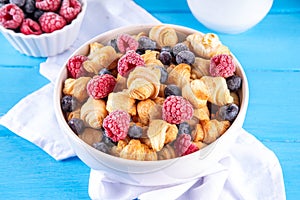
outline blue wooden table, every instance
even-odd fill
[[[287,199],[299,199],[300,193],[300,111],[299,103],[300,97],[300,0],[275,0],[272,9],[263,21],[250,30],[241,34],[233,35],[219,34],[222,41],[228,46],[241,62],[248,76],[250,91],[250,98],[247,116],[243,127],[255,136],[278,156],[283,170]],[[0,125],[0,199],[89,199],[88,192],[88,181],[90,169],[76,157],[62,161],[56,161],[36,146],[14,134],[4,127]],[[36,58],[25,56],[19,53],[0,35],[0,116],[4,115],[7,111],[21,99],[32,92],[47,84],[48,80],[39,74],[39,65],[46,58]],[[203,32],[212,32],[196,21],[189,10],[186,1],[182,0],[166,1],[168,0],[152,1],[135,0],[140,5],[161,21],[165,23],[172,23],[187,26]]]

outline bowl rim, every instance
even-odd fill
[[[26,35],[20,32],[15,32],[14,30],[5,28],[1,24],[0,27],[0,31],[4,33],[8,34],[14,37],[20,37],[24,39],[37,39],[49,37],[53,37],[62,33],[68,30],[72,29],[73,25],[76,23],[80,22],[83,17],[84,19],[84,16],[86,12],[87,6],[87,1],[89,0],[78,0],[82,2],[82,6],[81,10],[75,19],[74,18],[70,24],[68,24],[61,29],[54,31],[50,33],[43,33],[39,35],[29,34],[31,35]]]
[[[61,128],[63,128],[62,132],[69,137],[70,137],[85,148],[91,151],[96,153],[92,156],[103,156],[109,159],[122,162],[129,165],[144,166],[145,164],[150,165],[156,165],[158,162],[163,163],[167,163],[171,161],[181,160],[188,159],[198,154],[204,153],[202,157],[204,159],[208,156],[213,156],[218,154],[215,150],[216,148],[208,149],[205,147],[194,153],[180,157],[164,160],[146,161],[132,160],[118,157],[108,154],[102,152],[94,148],[86,143],[75,134],[67,124],[60,105],[60,101],[62,93],[63,82],[67,76],[67,72],[66,65],[68,61],[72,56],[77,55],[82,51],[87,48],[90,43],[97,41],[110,35],[113,33],[126,33],[130,29],[132,32],[134,28],[140,28],[149,29],[154,26],[160,25],[164,25],[173,27],[177,31],[175,32],[182,31],[192,33],[198,33],[205,34],[202,32],[188,27],[172,24],[163,23],[159,24],[141,24],[129,25],[113,29],[97,35],[85,42],[75,50],[73,52],[65,61],[61,68],[55,81],[53,100],[54,100],[54,107],[56,118]],[[246,115],[249,99],[249,90],[247,77],[243,67],[231,51],[231,54],[238,66],[239,73],[243,75],[243,82],[242,86],[243,98],[241,102],[239,113],[235,120],[222,136],[212,143],[206,146],[209,147],[218,146],[222,140],[227,140],[228,136],[227,132],[236,132],[241,129]]]

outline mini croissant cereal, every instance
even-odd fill
[[[230,52],[228,48],[222,44],[217,35],[213,33],[202,34],[200,33],[195,33],[190,35],[186,38],[188,42],[189,42],[192,49],[196,54],[197,55],[206,59],[210,59],[212,56],[220,54],[230,54]]]
[[[157,42],[160,47],[169,46],[173,47],[178,41],[178,37],[176,31],[172,28],[168,26],[163,25],[159,25],[152,28],[149,33],[149,38]]]
[[[63,93],[67,95],[71,95],[75,97],[79,102],[81,102],[85,101],[88,97],[89,96],[86,89],[87,84],[91,78],[89,77],[81,77],[77,79],[75,79],[69,78],[65,80],[64,86]]]
[[[101,128],[102,126],[103,119],[106,117],[107,113],[105,103],[102,99],[98,100],[96,100],[90,97],[86,102],[82,105],[80,113],[80,117],[85,123],[88,127],[91,127],[97,129]]]
[[[123,32],[124,36],[114,35],[110,38],[106,36],[104,41],[95,41],[90,43],[82,54],[84,61],[75,63],[76,59],[70,59],[68,63],[67,76],[62,85],[61,107],[66,121],[77,136],[90,146],[109,155],[121,158],[140,161],[153,161],[170,159],[196,152],[208,146],[224,134],[235,120],[238,114],[241,103],[241,81],[229,83],[228,79],[240,79],[235,67],[227,74],[228,66],[217,60],[227,57],[234,59],[227,46],[223,45],[216,34],[212,33],[203,34],[198,32],[186,35],[181,32],[177,32],[171,25],[157,25],[133,34]],[[71,72],[79,71],[84,71],[75,78],[70,76]],[[226,72],[217,73],[219,69]],[[227,58],[226,62],[232,61]]]
[[[91,46],[90,53],[88,56],[88,60],[86,60],[83,64],[84,69],[89,72],[92,73],[97,74],[102,68],[106,68],[114,62],[119,56],[116,52],[114,48],[110,46],[104,46],[101,44],[96,43],[92,43]]]
[[[156,98],[159,92],[160,88],[160,70],[156,68],[136,67],[129,75],[127,81],[128,93],[130,97],[139,100],[144,100],[149,98],[152,99]]]

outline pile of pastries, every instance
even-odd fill
[[[92,42],[89,46],[89,51],[87,55],[75,55],[71,58],[66,66],[68,70],[68,76],[63,84],[61,104],[66,121],[75,134],[91,146],[105,153],[122,158],[142,161],[171,159],[189,154],[199,150],[210,144],[224,134],[234,121],[238,113],[240,103],[239,94],[241,78],[235,72],[235,64],[228,47],[221,42],[216,34],[212,33],[203,34],[199,32],[181,37],[174,28],[167,25],[157,25],[146,31],[135,35],[123,34],[115,36],[108,41]],[[179,96],[187,101],[192,107],[192,115],[176,123],[168,121],[164,116],[164,108],[167,99],[174,96]],[[212,75],[213,68],[212,59],[218,59],[222,62],[230,61],[234,69],[228,69],[223,66],[217,68]],[[106,118],[114,119],[116,112],[126,113],[129,117],[127,121],[117,117],[114,125],[103,125]],[[95,83],[94,78],[109,77]],[[175,109],[179,111],[184,110],[180,106]],[[111,130],[117,130],[117,133],[111,133]],[[237,87],[232,89],[232,84]]]

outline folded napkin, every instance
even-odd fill
[[[108,171],[99,171],[91,170],[89,185],[89,194],[92,199],[132,199],[136,198],[143,199],[250,199],[285,199],[285,195],[281,167],[275,155],[251,135],[242,130],[241,131],[236,141],[229,151],[213,166],[208,170],[181,184],[174,185],[152,186],[135,185],[131,184],[119,182],[123,178]],[[48,58],[40,67],[40,73],[49,79],[50,83],[24,98],[2,117],[0,119],[1,124],[20,136],[38,146],[46,152],[56,160],[62,160],[76,155],[61,131],[57,122],[53,108],[53,97],[54,83],[59,71],[67,59],[75,49],[88,40],[97,35],[108,30],[122,26],[133,24],[158,23],[160,22],[131,0],[88,0],[87,12],[78,38],[71,48],[62,54]]]

